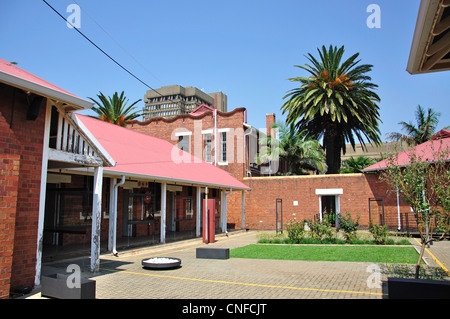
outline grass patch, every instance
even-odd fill
[[[337,261],[360,262],[388,263],[409,264],[415,264],[418,259],[418,254],[413,247],[360,246],[307,246],[285,245],[260,245],[254,244],[230,250],[230,258],[237,258],[265,259],[288,260],[321,261]]]

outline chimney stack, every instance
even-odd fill
[[[275,130],[272,127],[274,123],[275,125],[275,113],[266,113],[266,122],[267,136],[271,136],[275,135]],[[273,136],[275,137],[277,136]]]

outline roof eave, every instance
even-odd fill
[[[419,74],[434,72],[440,71],[438,70],[433,70],[425,71],[421,70],[422,61],[424,60],[425,51],[431,30],[433,26],[433,22],[440,2],[439,0],[421,0],[417,19],[412,43],[408,62],[406,70],[412,75]]]
[[[122,176],[144,180],[151,180],[160,182],[177,183],[193,185],[204,187],[214,187],[222,189],[245,190],[251,190],[251,187],[245,187],[233,186],[224,184],[208,183],[204,183],[196,181],[179,179],[176,179],[168,177],[157,176],[127,172],[128,171],[111,170],[105,167],[104,170],[104,175],[121,177]],[[81,169],[75,168],[74,169],[70,169],[70,171],[77,171],[81,170],[86,173],[86,168]]]
[[[42,96],[54,99],[58,101],[64,102],[69,105],[65,106],[71,111],[90,109],[94,104],[94,103],[88,101],[72,95],[59,91],[53,89],[36,83],[7,73],[0,70],[0,81],[12,86],[20,88],[26,91],[29,91]]]

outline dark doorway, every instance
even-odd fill
[[[334,195],[322,195],[321,197],[322,217],[323,220],[327,220],[330,224],[332,227],[336,226],[336,196]]]

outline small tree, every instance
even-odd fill
[[[448,149],[444,150],[441,146],[438,151],[433,151],[433,160],[426,158],[412,149],[408,152],[409,164],[404,166],[396,164],[398,156],[394,156],[387,159],[387,168],[381,173],[380,178],[386,182],[393,189],[397,189],[404,202],[410,206],[414,214],[421,240],[421,246],[420,255],[416,267],[416,279],[418,278],[421,262],[424,252],[426,246],[433,240],[432,235],[436,229],[448,229],[450,201],[450,190],[449,153]]]

